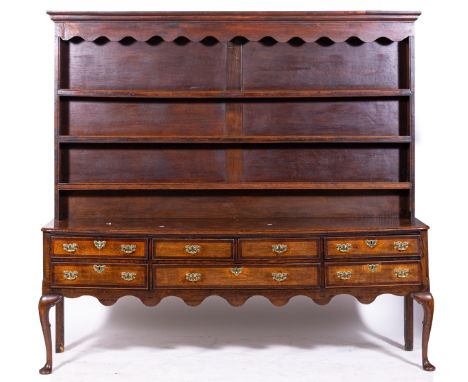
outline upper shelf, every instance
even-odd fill
[[[255,182],[233,183],[189,183],[184,183],[57,183],[58,190],[69,191],[75,191],[116,190],[120,191],[125,190],[407,190],[411,188],[411,182]]]
[[[57,137],[58,143],[73,144],[107,144],[105,143],[115,144],[119,143],[128,144],[140,143],[147,144],[176,144],[180,143],[187,144],[207,144],[211,143],[220,144],[245,144],[304,143],[349,143],[370,144],[383,143],[402,144],[411,143],[411,136],[348,136],[344,135],[340,136],[266,136],[81,136],[63,135]]]
[[[342,42],[354,36],[365,42],[374,41],[382,36],[394,41],[400,41],[413,35],[413,24],[420,12],[378,12],[361,11],[357,12],[64,12],[49,12],[50,17],[57,23],[56,35],[66,41],[76,36],[92,42],[100,37],[106,37],[112,41],[119,41],[126,37],[131,37],[139,41],[146,41],[157,35],[166,41],[172,41],[182,35],[192,41],[200,41],[210,35],[223,43],[240,36],[250,41],[258,41],[267,36],[281,42],[285,42],[297,36],[307,42],[312,42],[322,37],[327,37],[336,42]]]
[[[269,98],[310,98],[365,97],[391,97],[408,96],[412,94],[411,89],[313,89],[273,90],[185,90],[152,90],[130,89],[58,89],[57,94],[63,97],[86,97],[109,98],[158,98],[165,99],[169,98],[176,99],[184,98],[201,99],[207,98],[216,99]]]

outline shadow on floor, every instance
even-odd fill
[[[78,351],[73,359],[105,349],[122,349],[134,347],[147,347],[153,349],[172,349],[189,346],[207,349],[214,349],[230,346],[235,346],[260,349],[272,346],[286,346],[304,349],[312,349],[325,346],[350,346],[377,351],[413,365],[407,358],[403,349],[403,334],[399,343],[373,331],[364,324],[360,314],[357,301],[349,296],[337,296],[328,305],[322,306],[311,303],[309,298],[302,296],[295,297],[284,307],[279,308],[274,306],[265,298],[256,296],[248,300],[243,307],[233,307],[219,297],[210,297],[197,307],[186,306],[179,298],[166,298],[155,308],[144,307],[138,299],[131,297],[122,298],[108,312],[107,318],[103,325],[94,332],[66,345],[66,349],[81,348],[86,342],[93,341],[85,352]],[[395,347],[394,352],[388,350],[388,346],[379,345],[380,340]],[[62,366],[74,360],[67,360]]]

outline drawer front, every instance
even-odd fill
[[[154,240],[154,258],[220,258],[227,259],[232,258],[232,250],[233,246],[231,240]]]
[[[91,264],[61,263],[56,263],[52,265],[52,279],[54,285],[71,287],[75,286],[86,287],[103,286],[110,287],[147,289],[148,285],[147,265],[95,263]]]
[[[343,286],[367,286],[401,284],[419,284],[421,281],[421,266],[419,262],[380,262],[376,263],[332,264],[326,265],[326,286],[332,287]]]
[[[218,287],[261,287],[265,286],[272,287],[297,286],[310,287],[319,285],[318,267],[314,265],[306,265],[302,266],[244,266],[204,267],[194,266],[174,267],[154,266],[154,282],[157,287],[185,287],[189,288]]]
[[[52,238],[52,256],[59,257],[99,257],[104,256],[109,257],[132,258],[146,258],[146,240],[142,239],[119,239],[91,238],[75,238]]]
[[[419,240],[417,236],[400,236],[396,237],[383,237],[341,238],[332,238],[326,240],[326,258],[334,258],[359,256],[363,257],[384,256],[402,256],[409,255],[413,256],[419,254]]]
[[[264,240],[254,240],[247,239],[243,240],[240,240],[240,251],[241,257],[246,258],[314,258],[318,258],[318,240],[304,240],[286,239],[270,240],[272,239]]]

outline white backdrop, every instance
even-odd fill
[[[461,1],[310,1],[180,1],[160,2],[139,0],[27,1],[16,0],[2,5],[1,38],[1,180],[1,237],[2,265],[0,274],[2,299],[1,345],[2,379],[10,381],[57,380],[212,381],[297,381],[375,380],[386,381],[457,381],[466,379],[464,370],[467,336],[464,330],[464,285],[468,269],[465,221],[468,214],[466,191],[468,125],[466,116],[467,56],[466,4]],[[194,310],[176,299],[168,299],[151,310],[128,296],[109,309],[88,297],[66,301],[66,353],[54,355],[55,372],[50,376],[39,376],[37,372],[44,362],[44,346],[37,313],[37,301],[40,295],[42,258],[40,229],[53,215],[53,24],[44,12],[48,9],[59,10],[417,10],[424,11],[416,25],[416,203],[417,217],[430,225],[431,279],[436,308],[429,353],[438,370],[431,374],[420,369],[420,306],[415,307],[415,352],[401,350],[403,338],[402,297],[381,296],[372,305],[360,305],[352,297],[339,296],[324,308],[313,304],[307,298],[298,297],[282,308],[273,307],[263,298],[252,298],[241,308],[232,308],[223,300],[213,297]]]

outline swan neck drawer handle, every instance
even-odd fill
[[[276,282],[281,282],[285,281],[288,277],[288,273],[282,272],[273,272],[272,275],[273,280],[278,281]]]
[[[188,244],[190,245],[185,245],[185,252],[191,255],[195,255],[199,253],[201,251],[201,247],[200,245],[192,244]]]
[[[287,251],[288,249],[288,245],[284,244],[275,244],[273,245],[272,246],[272,252],[273,252],[279,255]]]
[[[76,243],[64,243],[62,246],[64,251],[68,252],[69,253],[73,253],[77,251],[78,249],[78,244]]]
[[[197,282],[201,280],[202,276],[202,274],[201,273],[193,272],[188,272],[190,273],[186,273],[185,278],[187,281],[192,282]]]
[[[336,249],[340,252],[347,252],[352,248],[352,244],[350,243],[338,243],[340,244],[336,244]]]
[[[67,270],[63,271],[64,278],[67,280],[76,280],[78,277],[78,271],[70,271]]]
[[[353,272],[350,270],[346,271],[340,271],[336,272],[338,279],[343,280],[347,280],[351,279],[352,275]]]
[[[394,248],[399,251],[403,251],[407,250],[409,246],[409,242],[405,241],[395,241],[394,244]]]
[[[409,275],[409,269],[405,268],[399,268],[394,270],[394,275],[398,278],[407,278]]]
[[[121,272],[121,278],[126,281],[131,281],[135,280],[136,276],[136,273],[134,272]]]
[[[135,252],[136,250],[136,245],[134,244],[122,244],[120,247],[122,252],[124,252],[126,254],[131,254]]]

